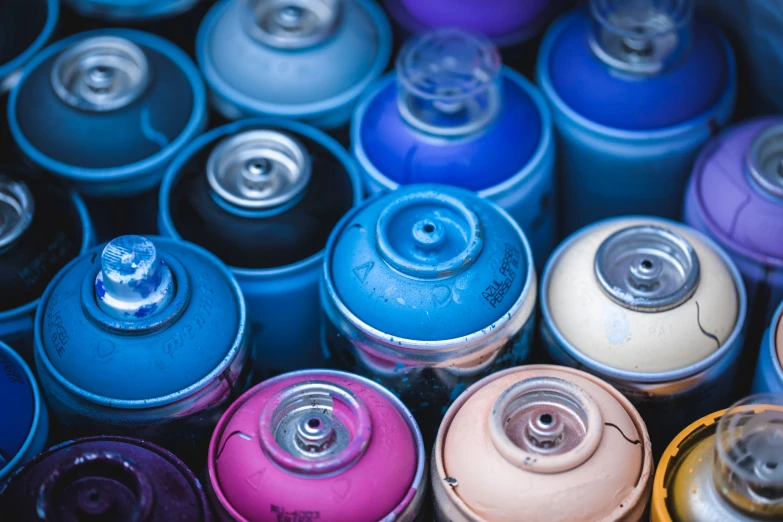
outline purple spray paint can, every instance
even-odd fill
[[[18,522],[70,522],[74,521],[149,522],[212,522],[212,518],[204,491],[195,476],[177,457],[156,445],[136,439],[119,437],[91,437],[70,441],[53,447],[31,460],[13,476],[0,496],[0,512],[3,519]]]

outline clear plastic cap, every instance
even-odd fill
[[[783,394],[760,394],[748,397],[729,408],[719,422],[715,441],[716,447],[713,476],[717,489],[729,502],[742,511],[761,515],[779,520],[783,517]]]
[[[771,126],[762,131],[754,138],[747,157],[747,164],[751,176],[760,187],[773,197],[783,199],[783,124]]]
[[[244,28],[252,36],[266,45],[284,49],[300,49],[316,45],[330,36],[338,25],[342,12],[342,0],[241,0],[246,13],[242,18]]]
[[[590,0],[590,9],[594,24],[593,36],[591,46],[598,57],[614,68],[636,74],[654,75],[677,63],[690,47],[693,0]]]
[[[465,135],[484,128],[499,113],[501,102],[501,60],[497,49],[486,37],[454,28],[445,28],[425,33],[408,42],[399,53],[396,65],[398,84],[398,107],[404,119],[413,126],[428,133],[443,136]]]

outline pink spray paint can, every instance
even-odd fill
[[[414,419],[403,403],[390,392],[372,381],[349,373],[323,370],[308,370],[289,373],[264,381],[241,396],[221,418],[211,439],[208,458],[208,489],[220,520],[224,522],[338,522],[413,521],[422,513],[426,482],[423,439]]]

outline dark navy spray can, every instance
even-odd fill
[[[0,487],[15,470],[36,454],[44,449],[48,433],[48,416],[46,406],[41,397],[38,386],[29,367],[20,356],[7,345],[0,341],[0,427]],[[7,515],[8,511],[0,511]]]
[[[211,431],[221,414],[245,384],[245,369],[249,352],[245,333],[245,306],[238,285],[226,267],[211,254],[194,245],[163,238],[146,239],[140,236],[122,236],[75,259],[57,275],[43,295],[35,320],[35,364],[48,403],[67,435],[103,433],[132,434],[176,450],[181,457],[199,460]]]
[[[84,204],[76,192],[36,178],[25,168],[0,165],[0,339],[14,347],[29,363],[33,364],[33,321],[40,296],[56,273],[72,259],[90,248],[93,241],[92,226]]]
[[[397,393],[415,416],[427,441],[433,441],[439,422],[451,402],[470,384],[493,371],[525,362],[529,353],[535,316],[536,278],[530,247],[521,229],[503,209],[467,190],[438,185],[415,185],[376,196],[348,214],[335,229],[328,243],[323,274],[321,299],[325,312],[325,348],[338,366],[368,376]]]
[[[692,0],[590,0],[589,7],[565,15],[548,30],[540,49],[537,65],[537,80],[550,104],[559,141],[560,203],[563,231],[567,234],[598,219],[629,214],[643,214],[678,219],[690,169],[700,148],[731,116],[736,96],[735,64],[731,47],[718,28],[693,16]]]
[[[14,513],[14,522],[62,521],[169,522],[176,520],[191,522],[211,522],[213,518],[203,488],[195,476],[179,458],[162,448],[148,442],[131,438],[105,436],[76,439],[53,447],[37,456],[16,473],[0,496],[0,513]]]
[[[768,327],[764,333],[756,367],[753,388],[753,393],[763,393],[767,392],[783,394],[783,303],[782,301]]]
[[[199,31],[196,50],[199,65],[210,88],[214,107],[228,120],[254,116],[279,116],[303,121],[324,128],[338,127],[348,121],[356,101],[369,84],[379,76],[385,68],[391,52],[391,30],[383,10],[372,0],[224,0],[215,6],[205,18]]]
[[[206,119],[206,94],[196,67],[183,51],[165,40],[151,34],[130,30],[113,29],[82,33],[56,43],[37,55],[26,67],[19,83],[12,91],[9,102],[9,123],[14,140],[28,161],[57,178],[73,184],[86,199],[96,223],[100,223],[98,238],[105,240],[125,232],[150,233],[155,231],[156,201],[154,193],[172,157],[203,129]]]
[[[0,6],[0,23],[3,29],[0,35],[0,94],[4,94],[13,87],[18,80],[20,71],[29,60],[44,47],[54,34],[59,16],[59,0],[5,0]]]
[[[255,380],[293,369],[324,367],[325,362],[319,339],[320,310],[318,298],[318,285],[323,263],[323,249],[334,226],[349,209],[360,201],[362,193],[359,177],[353,161],[338,143],[321,131],[301,123],[283,120],[256,120],[250,119],[230,124],[211,131],[194,142],[173,163],[162,184],[159,227],[163,234],[197,243],[219,256],[232,270],[245,295],[254,347]]]
[[[184,12],[191,8],[201,0],[63,0],[67,5],[82,16],[100,18],[111,21],[133,22],[171,17]]]
[[[685,201],[684,219],[692,226],[711,236],[727,250],[737,264],[743,276],[748,293],[751,314],[759,333],[768,325],[774,311],[783,298],[783,117],[768,117],[746,122],[728,129],[703,149],[695,165]]]
[[[471,190],[503,207],[517,220],[530,241],[536,261],[540,267],[555,244],[555,226],[552,206],[554,153],[549,109],[537,89],[519,74],[503,67],[492,43],[484,37],[455,29],[444,29],[425,34],[409,42],[399,53],[396,72],[384,77],[356,108],[351,128],[353,153],[360,165],[367,190],[372,193],[414,183],[443,183]]]
[[[557,249],[548,263],[541,283],[542,338],[550,357],[557,363],[583,369],[608,381],[631,400],[643,415],[649,428],[654,450],[660,452],[676,433],[695,419],[730,402],[737,360],[743,345],[746,314],[746,295],[738,269],[725,252],[706,236],[684,225],[653,217],[625,217],[605,220],[584,228],[571,236]]]

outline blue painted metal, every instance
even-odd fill
[[[184,12],[191,8],[201,0],[64,0],[73,10],[83,16],[96,17],[114,21],[144,21],[173,16]]]
[[[403,92],[398,72],[387,75],[362,99],[353,117],[351,128],[352,152],[359,162],[367,190],[371,193],[415,183],[442,183],[472,190],[503,207],[520,224],[531,244],[537,267],[541,268],[555,244],[554,187],[554,166],[555,150],[549,109],[539,91],[521,75],[504,66],[496,80],[500,96],[497,116],[467,134],[449,135],[448,131],[422,130],[409,123],[401,113],[398,101]],[[478,37],[457,31],[457,36],[463,45]],[[449,38],[454,39],[454,30],[442,30]],[[402,62],[405,49],[399,55]]]
[[[0,23],[3,29],[0,38],[0,94],[4,93],[11,89],[18,80],[19,73],[26,63],[44,47],[55,33],[60,12],[59,0],[6,0],[0,7]]]
[[[688,175],[699,149],[731,117],[736,96],[736,79],[734,55],[725,37],[716,27],[697,19],[689,29],[683,28],[677,37],[690,42],[690,49],[659,70],[639,73],[616,69],[600,60],[591,47],[593,24],[586,9],[578,9],[562,17],[550,27],[540,48],[536,75],[537,81],[549,103],[558,137],[560,186],[559,199],[563,231],[567,234],[591,222],[604,218],[628,214],[654,215],[674,219],[679,218]]]
[[[169,303],[148,314],[109,314],[96,289],[98,274],[116,281],[109,291],[122,302],[146,298],[137,293],[146,285],[117,284],[111,258],[102,245],[73,260],[53,279],[43,296],[35,320],[35,363],[48,404],[68,434],[100,433],[131,434],[186,453],[204,445],[218,417],[244,385],[243,377],[248,355],[245,306],[238,284],[228,270],[216,257],[197,246],[169,239],[152,237],[158,259],[171,273],[174,291]],[[132,246],[144,238],[127,236],[109,243],[124,252],[121,262],[131,266],[147,259]],[[145,276],[156,273],[141,270],[139,281],[149,283]]]
[[[278,46],[255,37],[258,30],[252,8],[258,1],[225,0],[213,7],[202,23],[196,43],[196,53],[199,65],[211,90],[213,106],[227,119],[237,119],[255,116],[277,116],[300,120],[321,128],[334,128],[347,122],[360,95],[384,71],[391,52],[391,29],[385,14],[372,0],[341,0],[335,3],[341,11],[333,30],[324,40],[300,47]]]
[[[772,322],[765,332],[762,341],[754,377],[753,386],[753,393],[783,393],[783,368],[778,353],[778,348],[776,344],[776,334],[778,329],[781,328],[781,318],[783,318],[783,301],[775,313]]]
[[[3,419],[0,431],[0,486],[19,466],[44,449],[48,433],[48,417],[46,405],[41,398],[39,390],[32,372],[24,360],[7,345],[0,341],[0,410]]]
[[[241,287],[247,302],[249,322],[255,348],[254,361],[254,380],[293,369],[323,367],[326,363],[320,344],[318,285],[323,263],[323,250],[331,228],[351,206],[358,204],[362,197],[361,182],[354,161],[337,142],[318,129],[297,122],[274,119],[249,119],[215,129],[196,140],[173,162],[162,184],[160,198],[159,229],[163,235],[195,242],[214,252],[228,264]],[[195,192],[188,175],[205,184],[206,153],[224,139],[257,129],[273,129],[294,137],[305,145],[313,159],[311,180],[303,198],[282,207],[248,213],[230,205],[206,189],[205,202],[194,201],[192,210],[178,218],[178,200],[187,200]],[[192,224],[202,222],[214,222],[211,227]],[[243,232],[228,230],[242,226]],[[302,220],[308,214],[316,217]]]

